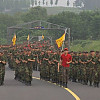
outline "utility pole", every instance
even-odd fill
[[[70,28],[68,28],[68,49],[70,52]]]

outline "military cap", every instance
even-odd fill
[[[83,53],[79,51],[79,54]]]
[[[100,52],[98,51],[96,51],[96,54],[99,54]]]
[[[96,52],[93,50],[89,51],[92,52]]]
[[[68,51],[68,48],[65,48],[64,51]]]

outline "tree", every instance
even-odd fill
[[[31,8],[28,12],[23,14],[22,16],[22,20],[25,22],[29,22],[35,20],[42,20],[42,19],[46,20],[47,18],[47,10],[44,8],[38,6],[38,7]]]
[[[0,14],[0,45],[2,43],[6,43],[7,39],[6,40],[7,34],[7,27],[13,26],[17,24],[17,20],[14,19],[16,18],[7,14]]]
[[[96,40],[96,39],[100,39],[100,12],[99,15],[97,11],[96,13],[95,11],[94,16],[91,21],[91,30],[92,30],[91,34],[92,38]]]
[[[66,27],[70,27],[71,31],[71,37],[73,37],[75,39],[85,39],[83,40],[87,39],[91,39],[90,38],[92,35],[93,39],[100,39],[100,34],[99,36],[100,32],[100,27],[99,29],[100,25],[100,11],[96,10],[97,11],[85,11],[81,12],[78,14],[77,14],[70,12],[64,12],[60,13],[57,15],[50,16],[48,19],[49,22],[61,25]]]

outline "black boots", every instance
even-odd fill
[[[63,87],[67,88],[67,82],[63,82]]]

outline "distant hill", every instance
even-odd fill
[[[60,13],[64,11],[68,11],[78,13],[84,10],[78,8],[64,7],[43,7],[47,9],[47,14],[50,15],[54,15]],[[29,9],[16,9],[12,10],[3,12],[5,13],[9,13],[13,14],[17,12],[25,12]]]
[[[77,40],[73,41],[73,43],[71,45],[71,50],[74,51],[90,51],[91,50],[100,51],[100,40]]]
[[[45,7],[47,10],[48,15],[54,15],[60,13],[64,11],[68,11],[78,13],[82,11],[81,9],[77,8],[65,7]]]

